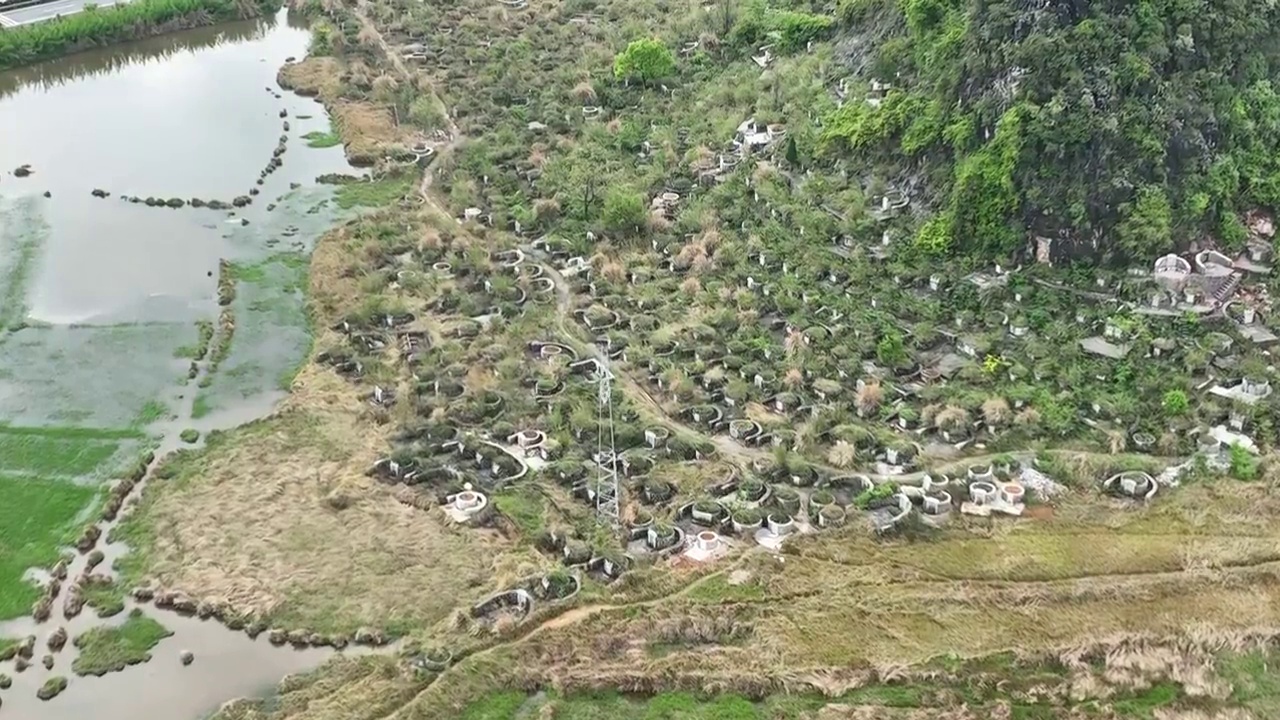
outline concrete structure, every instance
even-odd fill
[[[1131,349],[1131,346],[1127,344],[1115,344],[1108,342],[1104,337],[1095,336],[1080,341],[1080,345],[1083,350],[1089,353],[1112,359],[1123,359]]]
[[[489,505],[488,499],[484,494],[474,490],[470,483],[466,483],[462,492],[447,497],[446,503],[443,507],[446,514],[454,521],[460,523],[468,523],[481,514]]]
[[[963,514],[986,517],[994,512],[1019,517],[1024,511],[1025,488],[1018,482],[1008,482],[998,485],[993,481],[973,481],[969,486],[969,500],[962,503],[960,509]]]
[[[1166,292],[1175,295],[1181,293],[1189,278],[1192,270],[1191,265],[1188,261],[1181,257],[1173,254],[1169,254],[1157,259],[1154,266],[1154,277],[1157,284]]]
[[[1217,385],[1211,387],[1209,391],[1214,395],[1252,405],[1268,397],[1272,391],[1268,380],[1261,378],[1244,378],[1236,385],[1228,387]]]
[[[872,520],[874,528],[877,533],[884,533],[898,526],[911,513],[913,506],[909,497],[901,492],[893,496],[895,504],[881,511],[877,511],[872,514]]]
[[[1129,471],[1116,474],[1106,479],[1103,483],[1103,489],[1110,493],[1144,501],[1152,498],[1158,490],[1158,484],[1152,476],[1147,473],[1139,471]]]
[[[517,621],[527,617],[533,608],[534,602],[533,598],[529,592],[523,588],[519,588],[498,593],[489,597],[473,606],[471,610],[471,616],[479,622],[487,624],[494,624],[504,616],[511,617]]]

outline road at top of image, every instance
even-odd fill
[[[0,11],[0,28],[10,28],[45,21],[60,16],[70,15],[80,12],[88,5],[95,5],[99,7],[105,7],[128,1],[126,0],[104,0],[96,3],[89,0],[58,0],[52,2],[5,11]]]

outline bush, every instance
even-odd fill
[[[672,52],[661,40],[654,38],[633,40],[623,52],[616,55],[614,63],[614,73],[616,78],[623,80],[635,78],[645,83],[675,74],[675,61]]]
[[[442,128],[447,124],[447,119],[441,107],[434,97],[429,95],[424,95],[414,100],[410,106],[408,116],[411,122],[418,127],[424,130],[430,131]]]
[[[1185,392],[1181,390],[1175,389],[1166,392],[1162,399],[1162,406],[1166,413],[1171,417],[1183,416],[1189,410],[1189,400]]]
[[[199,438],[200,432],[192,428],[188,428],[181,431],[180,436],[181,441],[188,444],[195,443]]]
[[[1229,447],[1229,472],[1232,477],[1239,480],[1255,480],[1258,475],[1258,460],[1246,449],[1236,442]]]
[[[646,213],[644,201],[640,194],[619,188],[610,190],[605,199],[603,211],[603,219],[607,227],[611,230],[619,232],[637,232],[646,219]]]

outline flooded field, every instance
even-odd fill
[[[64,617],[65,588],[56,597],[49,621],[37,623],[31,613],[50,568],[106,503],[111,481],[182,445],[181,430],[209,431],[241,424],[268,413],[311,347],[305,304],[308,257],[318,236],[340,219],[331,186],[316,185],[318,175],[352,172],[339,145],[304,138],[330,132],[329,120],[320,104],[281,90],[274,81],[279,66],[306,53],[309,34],[282,13],[275,18],[223,25],[73,56],[0,76],[0,360],[0,487],[25,500],[0,505],[0,643],[36,636],[32,666],[21,670],[12,660],[0,664],[14,685],[0,692],[0,718],[198,719],[234,697],[266,693],[283,675],[316,667],[331,651],[284,649],[209,622],[148,607],[144,612],[173,633],[150,649],[151,661],[100,677],[79,677],[72,672],[76,638],[90,628],[125,624],[132,600],[104,620],[90,607],[74,617]],[[129,550],[106,541],[115,520],[103,521],[94,554],[76,553],[68,566],[68,585],[87,572],[109,578],[111,563]],[[71,641],[44,667],[47,636],[64,627]],[[66,691],[46,703],[35,691],[56,676],[70,679]],[[178,659],[183,651],[195,656],[189,667]]]

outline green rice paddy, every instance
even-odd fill
[[[73,542],[100,492],[99,488],[62,481],[0,474],[0,564],[0,621],[28,614],[39,595],[39,588],[23,579],[27,570],[34,567],[48,568],[59,559],[59,548]]]

